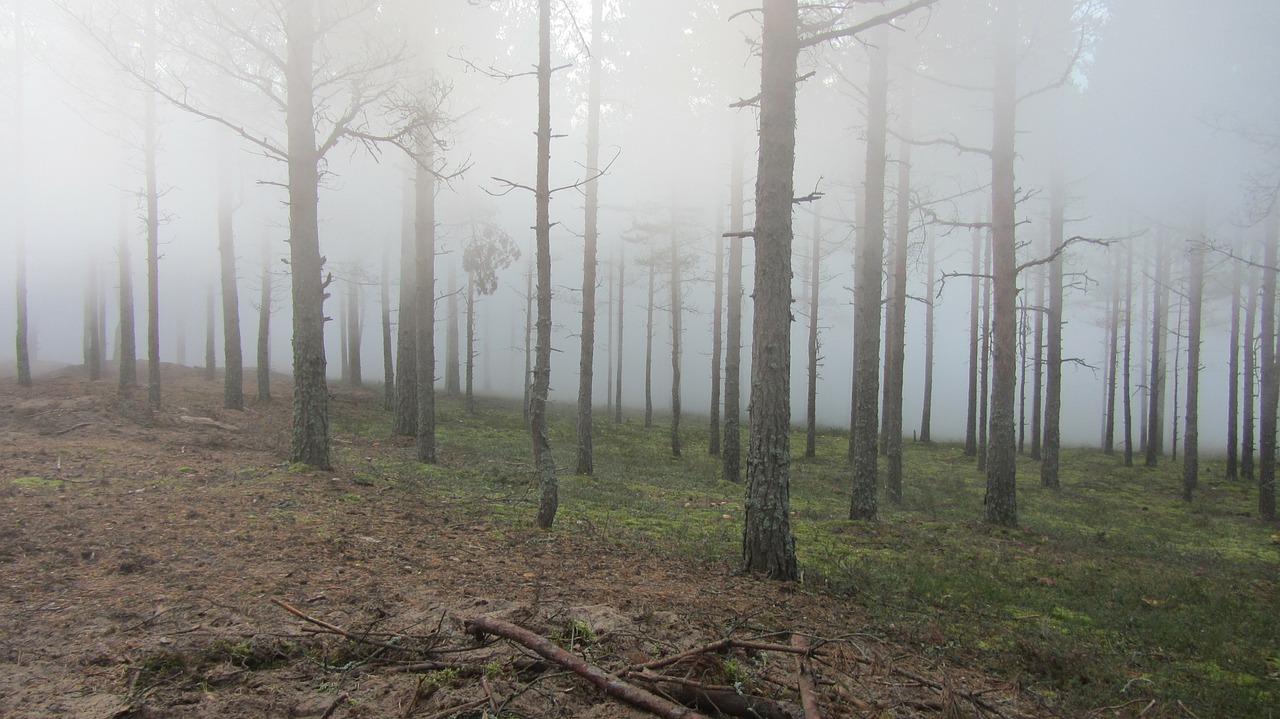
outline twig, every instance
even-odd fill
[[[478,699],[440,711],[423,718],[424,719],[446,719],[460,712],[476,708],[486,703],[488,699]]]
[[[405,647],[390,643],[376,640],[354,634],[342,628],[323,621],[309,615],[279,599],[271,598],[272,603],[302,619],[319,627],[329,633],[336,634],[357,642],[368,644],[386,649],[403,651]]]
[[[798,688],[801,699],[801,703],[806,719],[822,719],[818,708],[815,695],[815,689],[811,667],[807,664],[806,655],[808,650],[805,637],[794,633],[791,638],[791,647],[806,653],[796,655],[795,659],[798,681]]]
[[[67,434],[78,429],[90,426],[92,424],[88,422],[82,422],[75,425],[58,431],[54,433],[54,436],[59,436]]]
[[[652,670],[676,664],[690,657],[717,651],[728,648],[738,648],[762,651],[774,651],[795,654],[809,654],[811,650],[797,650],[794,646],[725,638],[663,659],[655,660],[632,668],[637,670],[644,669]]]
[[[320,719],[330,719],[337,709],[339,705],[347,699],[348,695],[344,693],[337,696],[334,700],[321,715]]]

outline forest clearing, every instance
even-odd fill
[[[707,685],[758,699],[760,716],[802,716],[797,656],[807,660],[817,709],[823,717],[1265,717],[1276,707],[1280,653],[1274,630],[1280,549],[1275,527],[1250,516],[1255,488],[1248,482],[1212,484],[1189,505],[1180,500],[1177,464],[1127,469],[1094,450],[1064,451],[1061,490],[1025,485],[1023,526],[1011,530],[979,522],[982,480],[958,444],[907,444],[904,500],[876,522],[848,522],[845,433],[822,433],[816,459],[795,461],[792,502],[802,581],[774,582],[739,573],[743,487],[721,480],[698,418],[687,418],[684,457],[665,456],[665,428],[600,420],[596,476],[562,476],[560,521],[550,533],[532,526],[537,484],[518,403],[482,399],[474,416],[458,400],[440,400],[438,465],[416,463],[411,438],[395,438],[374,389],[335,389],[334,471],[318,472],[286,464],[288,396],[238,412],[220,409],[221,387],[195,369],[165,366],[170,401],[159,412],[119,398],[111,382],[90,382],[74,367],[0,397],[0,513],[3,590],[0,714],[7,717],[636,717],[652,715],[611,699],[560,666],[505,641],[468,637],[463,621],[486,616],[524,627],[637,687],[661,694]],[[647,671],[641,666],[722,640],[787,645],[802,636],[811,655],[727,646]],[[572,413],[552,407],[552,435],[573,433]]]

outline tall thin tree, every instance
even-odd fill
[[[1044,434],[1041,447],[1041,485],[1053,489],[1059,488],[1059,466],[1062,356],[1063,290],[1063,259],[1060,253],[1049,262],[1048,303],[1045,316],[1046,332],[1046,352],[1043,430]],[[1063,233],[1065,205],[1065,192],[1060,180],[1056,177],[1052,180],[1050,192],[1050,242],[1051,252],[1058,252],[1063,242]]]
[[[595,340],[598,222],[599,207],[598,192],[601,98],[601,66],[603,27],[603,0],[592,0],[590,73],[588,87],[586,172],[590,173],[585,182],[585,223],[583,261],[582,318],[580,341],[578,401],[577,410],[577,474],[590,475],[594,470],[592,439],[592,416]]]
[[[1227,480],[1232,481],[1238,479],[1238,433],[1240,413],[1240,350],[1241,328],[1241,290],[1243,279],[1243,268],[1238,262],[1232,267],[1231,286],[1230,340],[1228,366],[1228,397],[1227,452],[1225,474]]]
[[[550,381],[551,336],[552,322],[551,293],[550,219],[549,208],[551,193],[549,181],[551,130],[550,120],[551,60],[551,0],[540,0],[538,25],[539,47],[537,70],[538,92],[535,209],[535,227],[537,278],[537,315],[536,330],[537,340],[530,401],[530,429],[540,488],[539,508],[536,519],[537,526],[545,530],[552,527],[558,508],[558,486],[555,463],[549,439],[546,412]]]
[[[1198,247],[1191,247],[1189,253],[1188,324],[1187,359],[1185,443],[1182,493],[1184,501],[1190,501],[1197,486],[1199,470],[1198,453],[1198,425],[1200,358],[1204,255],[1203,250]]]
[[[721,457],[721,478],[736,483],[741,481],[740,397],[742,341],[742,307],[743,237],[743,153],[743,119],[741,113],[735,116],[731,148],[730,174],[729,241],[726,295],[725,361],[723,439]]]
[[[231,191],[231,176],[227,148],[224,143],[219,162],[219,184],[217,205],[218,217],[218,244],[221,290],[221,305],[223,324],[224,362],[224,405],[225,409],[240,410],[244,409],[243,372],[243,353],[241,339],[238,282],[236,262]],[[220,142],[226,143],[228,138],[226,132],[219,132]]]

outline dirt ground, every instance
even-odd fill
[[[283,381],[274,402],[234,413],[220,409],[221,384],[203,379],[199,370],[167,367],[163,411],[147,412],[143,387],[132,401],[119,399],[112,380],[89,383],[76,368],[43,377],[29,390],[4,381],[0,391],[0,717],[113,717],[616,717],[651,716],[610,699],[579,677],[508,642],[467,636],[463,620],[484,615],[503,619],[545,636],[615,674],[725,637],[785,644],[794,631],[819,648],[808,660],[824,717],[994,717],[1057,716],[1014,683],[932,659],[920,645],[897,638],[892,627],[868,627],[849,601],[809,589],[730,574],[690,560],[685,566],[570,529],[552,533],[476,521],[448,500],[426,502],[409,488],[370,485],[345,467],[329,473],[296,473],[283,464],[290,405]],[[670,695],[694,682],[768,699],[757,711],[801,717],[796,654],[731,647],[656,670],[685,684],[630,677],[630,684]],[[412,452],[405,441],[334,436],[367,454]],[[341,390],[342,402],[378,402],[373,391]],[[301,619],[273,601],[284,603],[332,628]]]

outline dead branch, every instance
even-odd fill
[[[795,661],[797,670],[798,686],[802,706],[806,719],[821,719],[815,696],[816,693],[812,671],[806,659],[808,651],[807,643],[804,637],[794,633],[791,638],[791,646],[805,654],[796,654]]]
[[[335,625],[330,624],[307,614],[283,601],[272,597],[271,602],[300,618],[323,629],[325,632],[335,634],[357,642],[392,650],[403,651],[404,647],[391,643],[373,639],[355,634]]]
[[[331,703],[321,715],[320,719],[330,719],[340,705],[348,699],[348,695],[344,693],[338,695]]]
[[[488,702],[487,697],[451,707],[447,709],[429,715],[422,719],[446,719],[467,710],[474,709]]]
[[[790,714],[774,701],[761,697],[742,693],[732,688],[727,689],[699,688],[686,683],[662,682],[657,685],[660,692],[683,704],[693,706],[704,711],[749,719],[789,719]]]
[[[228,431],[236,432],[240,429],[233,425],[216,421],[212,419],[203,417],[183,416],[178,416],[178,421],[182,423],[205,426],[209,426]]]
[[[92,424],[88,422],[82,422],[58,431],[54,433],[54,436],[61,436],[82,428],[90,426]]]
[[[667,657],[632,667],[630,671],[654,670],[675,664],[694,656],[718,651],[729,648],[738,648],[762,651],[773,651],[796,654],[810,654],[811,650],[797,650],[794,646],[726,638]]]
[[[486,633],[502,637],[527,647],[545,658],[573,671],[589,681],[608,695],[667,719],[707,719],[702,714],[627,683],[554,644],[545,638],[510,623],[490,617],[481,616],[469,619],[464,622],[467,632],[479,638]]]
[[[818,45],[833,40],[851,37],[877,26],[887,24],[918,9],[935,4],[938,0],[915,0],[910,3],[897,9],[871,18],[861,23],[852,26],[816,33],[800,40],[799,45],[801,49]]]

